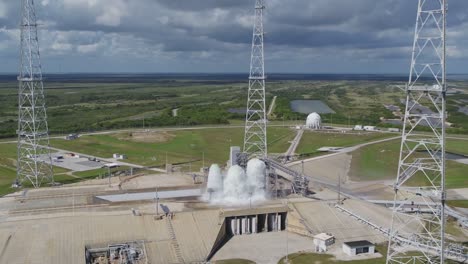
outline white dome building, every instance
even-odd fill
[[[320,115],[314,112],[315,113],[311,113],[307,118],[306,123],[306,128],[313,129],[320,129],[321,127],[321,119]]]

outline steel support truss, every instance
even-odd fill
[[[52,162],[49,145],[49,140],[46,108],[42,75],[37,28],[37,21],[34,0],[22,0],[21,37],[21,51],[20,72],[18,78],[19,83],[18,116],[18,122],[17,171],[16,185],[21,185],[26,181],[31,183],[33,187],[38,188],[43,182],[53,183],[53,175]]]
[[[394,186],[395,192],[395,201],[387,257],[387,263],[444,263],[446,250],[445,235],[445,172],[446,168],[445,145],[446,110],[446,23],[447,5],[446,0],[419,0],[409,81],[406,88],[407,95],[398,172],[398,176]]]
[[[265,0],[256,0],[255,7],[255,19],[254,23],[252,47],[250,71],[248,96],[246,116],[245,130],[243,151],[249,154],[250,157],[266,157],[267,153],[267,120],[266,113],[265,90],[264,52],[264,36],[263,17],[265,6]]]

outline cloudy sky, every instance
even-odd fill
[[[40,37],[44,71],[49,72],[247,72],[249,63],[254,0],[35,0],[40,24]],[[268,72],[333,73],[404,73],[408,71],[417,5],[417,0],[267,0],[266,23],[266,66]],[[450,56],[448,70],[452,73],[468,73],[468,0],[450,0],[449,7],[448,50]],[[0,72],[16,72],[18,67],[18,29],[21,0],[0,0]]]

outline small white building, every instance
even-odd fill
[[[375,245],[372,243],[366,240],[360,240],[362,241],[357,241],[347,242],[343,243],[342,250],[343,248],[343,252],[350,256],[355,256],[361,254],[374,254],[375,252]]]
[[[389,127],[388,132],[400,132],[400,129],[398,128],[390,128]]]
[[[326,233],[322,233],[315,236],[314,237],[313,242],[315,247],[315,251],[318,252],[326,252],[329,246],[333,245],[335,242],[335,238],[332,234]]]
[[[364,130],[363,126],[361,125],[356,125],[354,128],[354,130],[360,131]]]
[[[368,131],[377,131],[377,128],[374,126],[365,126],[364,125],[363,130]]]
[[[107,163],[109,164],[104,164],[102,168],[107,168],[111,169],[120,167],[121,166],[117,163]]]
[[[113,158],[116,159],[122,160],[127,159],[127,156],[125,154],[121,154],[115,153],[114,155],[113,153]]]
[[[70,134],[66,136],[65,139],[66,140],[75,140],[79,138],[79,135],[77,134]]]

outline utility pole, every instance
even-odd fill
[[[340,205],[341,205],[341,175],[339,172],[338,177],[338,197],[337,204]]]
[[[156,217],[160,216],[159,215],[159,201],[158,188],[156,188],[155,193],[156,210]]]
[[[205,173],[205,154],[206,153],[202,152],[202,164],[204,175]]]
[[[301,163],[301,167],[302,175],[304,175],[304,170],[305,172],[304,167],[304,160],[302,160]]]
[[[52,160],[49,143],[49,131],[47,122],[46,105],[44,92],[42,70],[37,29],[37,20],[34,0],[22,0],[22,6],[21,31],[20,35],[21,40],[20,47],[21,47],[20,72],[18,78],[19,83],[18,114],[18,128],[17,132],[18,136],[17,155],[17,176],[15,184],[18,187],[22,185],[24,181],[29,181],[35,188],[39,188],[43,182],[54,184]]]
[[[255,18],[253,32],[252,48],[250,70],[248,96],[246,116],[243,152],[252,157],[267,157],[267,124],[265,92],[265,83],[264,52],[264,26],[263,19],[265,7],[265,0],[256,0],[255,7]]]
[[[108,168],[108,175],[109,173],[108,180],[108,184],[110,188],[111,186],[111,174],[112,176],[111,171],[110,165]]]
[[[406,105],[397,180],[394,185],[395,197],[387,258],[387,264],[400,263],[445,263],[445,252],[447,248],[445,242],[445,201],[446,197],[445,186],[446,156],[445,152],[446,106],[446,94],[447,90],[446,75],[446,28],[447,0],[419,0],[409,81],[406,87]],[[424,180],[422,186],[412,187],[405,185],[413,177],[419,177]],[[408,212],[407,208],[415,202],[421,205],[416,211]],[[422,106],[432,109],[430,113],[417,110]]]
[[[286,215],[285,223],[286,239],[286,257],[284,261],[285,264],[289,264],[289,238],[287,226],[288,219]],[[289,211],[289,200],[287,196],[286,201],[286,205]]]

